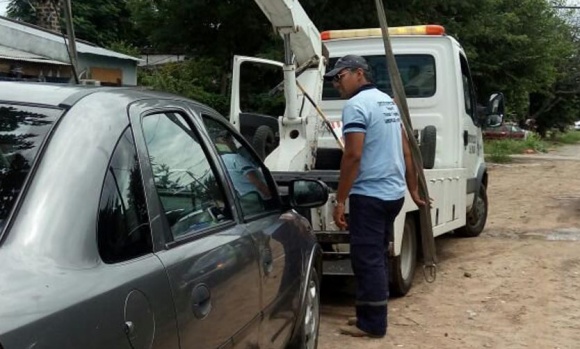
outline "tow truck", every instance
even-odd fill
[[[275,179],[282,185],[296,178],[315,178],[323,181],[332,189],[337,190],[342,149],[336,137],[340,135],[341,110],[345,100],[340,100],[330,83],[324,83],[323,74],[337,58],[347,54],[363,55],[369,62],[379,89],[393,95],[385,65],[385,52],[380,29],[337,30],[320,33],[296,0],[256,1],[276,30],[284,39],[284,62],[240,56],[234,57],[230,118],[230,122],[250,140],[258,152],[262,154]],[[482,128],[494,120],[501,120],[504,108],[503,94],[493,94],[484,113],[477,113],[475,92],[465,52],[458,41],[445,33],[445,28],[437,25],[416,26],[389,28],[389,34],[393,39],[393,49],[405,86],[415,136],[420,146],[426,180],[433,203],[430,211],[434,237],[451,232],[468,237],[478,236],[485,226],[488,207],[487,193],[488,177],[483,154]],[[278,67],[284,71],[283,85],[286,104],[284,115],[279,118],[243,112],[240,108],[240,72],[242,65],[248,62]],[[419,211],[407,192],[404,207],[395,222],[395,233],[389,273],[391,294],[403,296],[411,289],[421,244]],[[306,212],[324,252],[323,259],[323,275],[352,275],[348,243],[349,232],[340,230],[334,223],[332,218],[334,193],[326,205]],[[318,104],[330,122],[323,122],[317,109]]]

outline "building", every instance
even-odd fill
[[[60,33],[37,26],[0,16],[0,79],[28,79],[53,82],[70,82],[73,76],[67,47],[68,41]],[[76,46],[78,57],[78,72],[81,79],[97,80],[103,85],[122,85],[133,86],[137,84],[137,67],[141,59],[106,49],[82,40],[76,40]]]

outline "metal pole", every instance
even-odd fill
[[[71,61],[73,68],[73,73],[76,83],[79,84],[78,69],[78,59],[76,47],[76,41],[73,22],[71,0],[64,0],[65,15],[65,19],[67,31],[68,39]]]
[[[430,201],[426,181],[423,170],[423,165],[420,151],[416,141],[413,135],[413,131],[405,93],[402,81],[391,45],[383,0],[375,0],[378,16],[382,31],[388,70],[395,97],[400,108],[402,119],[411,147],[414,165],[419,178],[419,191],[422,198],[426,201],[426,205],[420,208],[420,214],[421,230],[424,264],[425,268],[429,270],[430,278],[425,274],[427,281],[434,281],[436,269],[436,256],[434,239],[432,227]]]

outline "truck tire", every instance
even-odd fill
[[[252,138],[252,145],[261,160],[264,160],[277,146],[275,137],[273,131],[270,126],[264,125],[260,125],[256,130]]]
[[[436,141],[437,131],[435,126],[427,126],[421,131],[421,135],[420,150],[424,169],[433,169],[435,164],[436,150]]]
[[[414,220],[411,216],[407,216],[405,222],[402,240],[401,252],[400,255],[395,257],[390,260],[390,283],[389,287],[391,296],[400,297],[406,295],[412,286],[417,262],[418,247],[417,234]]]
[[[486,191],[486,187],[481,183],[479,191],[476,195],[473,206],[472,207],[466,218],[466,225],[456,231],[456,234],[461,237],[476,237],[480,235],[484,228],[486,223],[488,212],[488,201]]]

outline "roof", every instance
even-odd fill
[[[5,59],[17,61],[21,61],[41,63],[56,65],[64,65],[69,66],[70,64],[68,63],[54,60],[41,56],[8,47],[0,45],[0,59]]]
[[[12,102],[28,104],[32,103],[42,105],[52,106],[56,107],[62,104],[67,105],[73,104],[82,97],[90,94],[102,92],[115,93],[126,95],[130,95],[136,99],[147,99],[151,98],[187,101],[197,104],[202,105],[198,102],[181,96],[159,91],[155,91],[140,87],[111,87],[89,86],[69,84],[44,83],[36,82],[8,82],[0,81],[0,103],[5,102]]]
[[[181,62],[184,61],[186,56],[182,54],[181,55],[171,54],[150,54],[146,55],[141,55],[141,61],[138,66],[148,66],[161,65],[169,63]]]
[[[63,38],[62,34],[38,26],[23,22],[17,21],[0,15],[0,25],[16,30],[20,31],[55,42],[63,43]],[[98,55],[139,62],[142,59],[127,55],[103,48],[87,41],[76,39],[76,48],[78,53]]]

